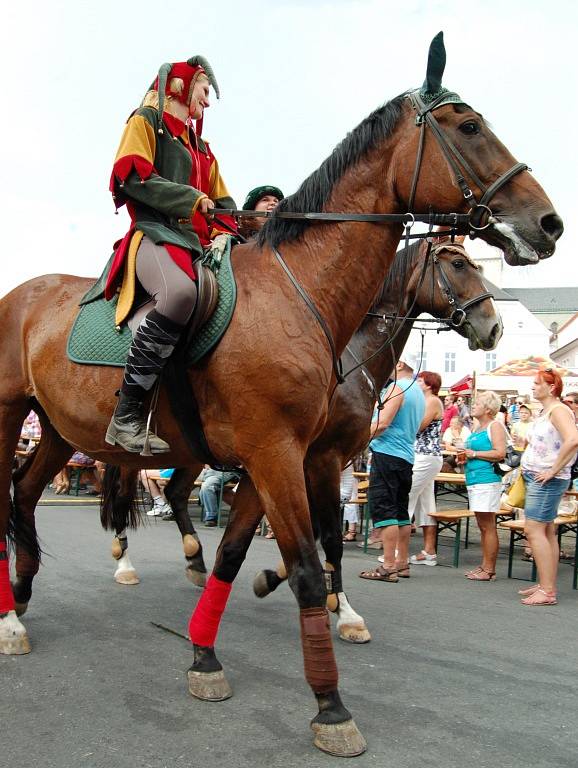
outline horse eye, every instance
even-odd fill
[[[466,135],[475,135],[480,133],[480,126],[475,121],[471,120],[460,125],[459,130]]]
[[[455,260],[452,262],[452,266],[456,269],[463,269],[465,265],[464,261],[460,260]]]

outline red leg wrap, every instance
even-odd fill
[[[227,601],[233,584],[222,581],[213,575],[211,575],[200,599],[191,617],[189,624],[189,636],[193,644],[208,647],[214,646],[221,618],[226,606]]]
[[[336,690],[338,686],[338,672],[332,645],[328,612],[325,608],[312,608],[300,610],[301,634],[306,679],[314,693],[328,693]]]
[[[7,547],[5,541],[0,541],[0,614],[4,614],[15,609],[15,604],[9,577],[9,568]]]

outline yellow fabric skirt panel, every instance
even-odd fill
[[[141,243],[144,233],[140,231],[136,231],[131,239],[125,264],[122,283],[115,314],[115,325],[120,325],[126,320],[132,309],[135,297],[136,285],[136,263],[137,253]]]

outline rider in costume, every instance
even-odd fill
[[[127,206],[132,226],[117,247],[107,280],[105,295],[109,300],[118,294],[115,322],[119,325],[126,321],[134,308],[135,293],[139,284],[155,301],[155,308],[146,315],[136,331],[127,359],[118,404],[107,431],[106,440],[109,444],[118,444],[130,452],[141,453],[147,433],[142,401],[155,384],[193,312],[197,297],[196,277],[193,261],[207,247],[222,246],[221,234],[237,230],[235,220],[225,215],[219,217],[223,225],[210,222],[207,212],[212,208],[236,208],[220,174],[217,161],[208,144],[201,137],[204,110],[209,106],[209,84],[219,98],[219,90],[212,68],[202,56],[195,56],[184,62],[163,65],[140,106],[130,117],[126,125],[115,160],[110,185],[116,207]],[[150,446],[153,453],[167,452],[171,447],[163,440],[149,431]]]

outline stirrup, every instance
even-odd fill
[[[153,411],[151,407],[147,418],[145,439],[144,441],[142,450],[139,455],[145,457],[149,457],[153,456],[153,454],[150,445],[150,435],[151,431],[150,427],[153,413]]]

